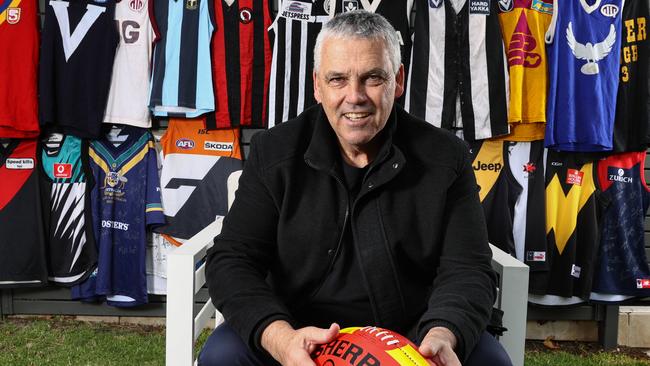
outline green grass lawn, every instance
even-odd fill
[[[147,326],[120,325],[101,323],[86,323],[58,317],[47,320],[40,319],[36,320],[11,319],[0,322],[0,365],[10,365],[15,366],[28,365],[164,365],[165,337],[163,328]]]
[[[151,326],[80,322],[63,317],[54,317],[50,319],[6,319],[0,322],[0,365],[22,366],[26,365],[164,365],[165,345],[164,328]],[[639,359],[640,352],[633,358],[621,352],[604,352],[580,346],[565,350],[547,350],[539,346],[530,346],[527,352],[525,364],[532,366],[550,365],[591,366],[611,365],[624,366],[650,365],[650,359]],[[202,343],[208,335],[207,330],[200,339]]]
[[[578,366],[603,366],[607,365],[626,366],[645,366],[650,365],[650,357],[646,360],[632,358],[623,354],[619,354],[612,352],[595,352],[589,355],[578,355],[562,351],[543,351],[545,352],[535,351],[526,351],[525,364],[527,366],[557,365]]]

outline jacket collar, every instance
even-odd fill
[[[324,170],[331,172],[340,173],[340,168],[341,154],[337,137],[328,120],[320,104],[315,118],[313,131],[309,145],[304,155],[304,160],[310,165],[318,170]],[[386,125],[378,137],[384,140],[375,159],[371,162],[370,167],[371,170],[389,157],[397,148],[393,146],[393,138],[397,125],[397,112],[394,106],[393,110],[390,114]],[[397,152],[399,156],[402,156],[401,152]]]

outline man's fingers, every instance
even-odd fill
[[[453,350],[449,347],[443,347],[439,353],[438,357],[439,356],[442,363],[442,365],[449,366],[461,366],[461,364],[457,356]]]
[[[339,335],[340,330],[340,326],[336,323],[332,323],[327,331],[328,331],[328,336],[329,340],[328,341],[333,339]]]
[[[436,348],[436,352],[433,354],[432,359],[436,365],[445,366],[461,366],[461,365],[453,349],[444,343],[436,342],[437,344],[431,348]]]
[[[305,328],[306,332],[306,339],[311,343],[316,344],[320,344],[327,343],[335,338],[339,333],[340,327],[335,322],[327,329],[312,327]]]
[[[433,337],[428,334],[423,340],[419,348],[420,353],[426,357],[433,357],[439,353],[440,349],[443,345],[443,343],[434,337]]]
[[[454,351],[446,342],[442,342],[436,339],[425,337],[419,348],[420,353],[428,359],[432,360],[435,365],[446,366],[459,366],[461,365]]]
[[[436,366],[440,366],[445,365],[443,357],[441,357],[442,352],[439,352],[439,348],[437,348],[429,342],[425,343],[424,341],[419,348],[419,352],[425,357],[430,365]]]
[[[436,355],[439,351],[439,345],[435,346],[434,342],[428,341],[425,339],[421,344],[419,348],[419,352],[424,356],[428,358],[431,358]]]
[[[431,361],[436,365],[441,366],[461,366],[457,356],[453,349],[457,341],[455,336],[449,329],[442,327],[432,327],[422,341],[419,348],[420,353]]]

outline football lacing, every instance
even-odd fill
[[[367,326],[360,329],[361,331],[365,332],[374,336],[384,343],[389,346],[399,343],[400,341],[392,334],[390,332],[383,329],[372,326]]]

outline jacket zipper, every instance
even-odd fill
[[[329,174],[345,189],[347,197],[346,200],[346,207],[343,224],[343,228],[340,233],[339,238],[336,249],[334,254],[330,260],[326,271],[321,280],[319,284],[311,294],[310,299],[314,297],[322,287],[327,277],[332,270],[335,262],[340,252],[342,246],[342,242],[346,227],[349,215],[350,208],[350,204],[349,193],[345,185],[335,174]],[[311,167],[316,170],[321,170],[312,163],[310,159],[305,159],[306,163]]]

